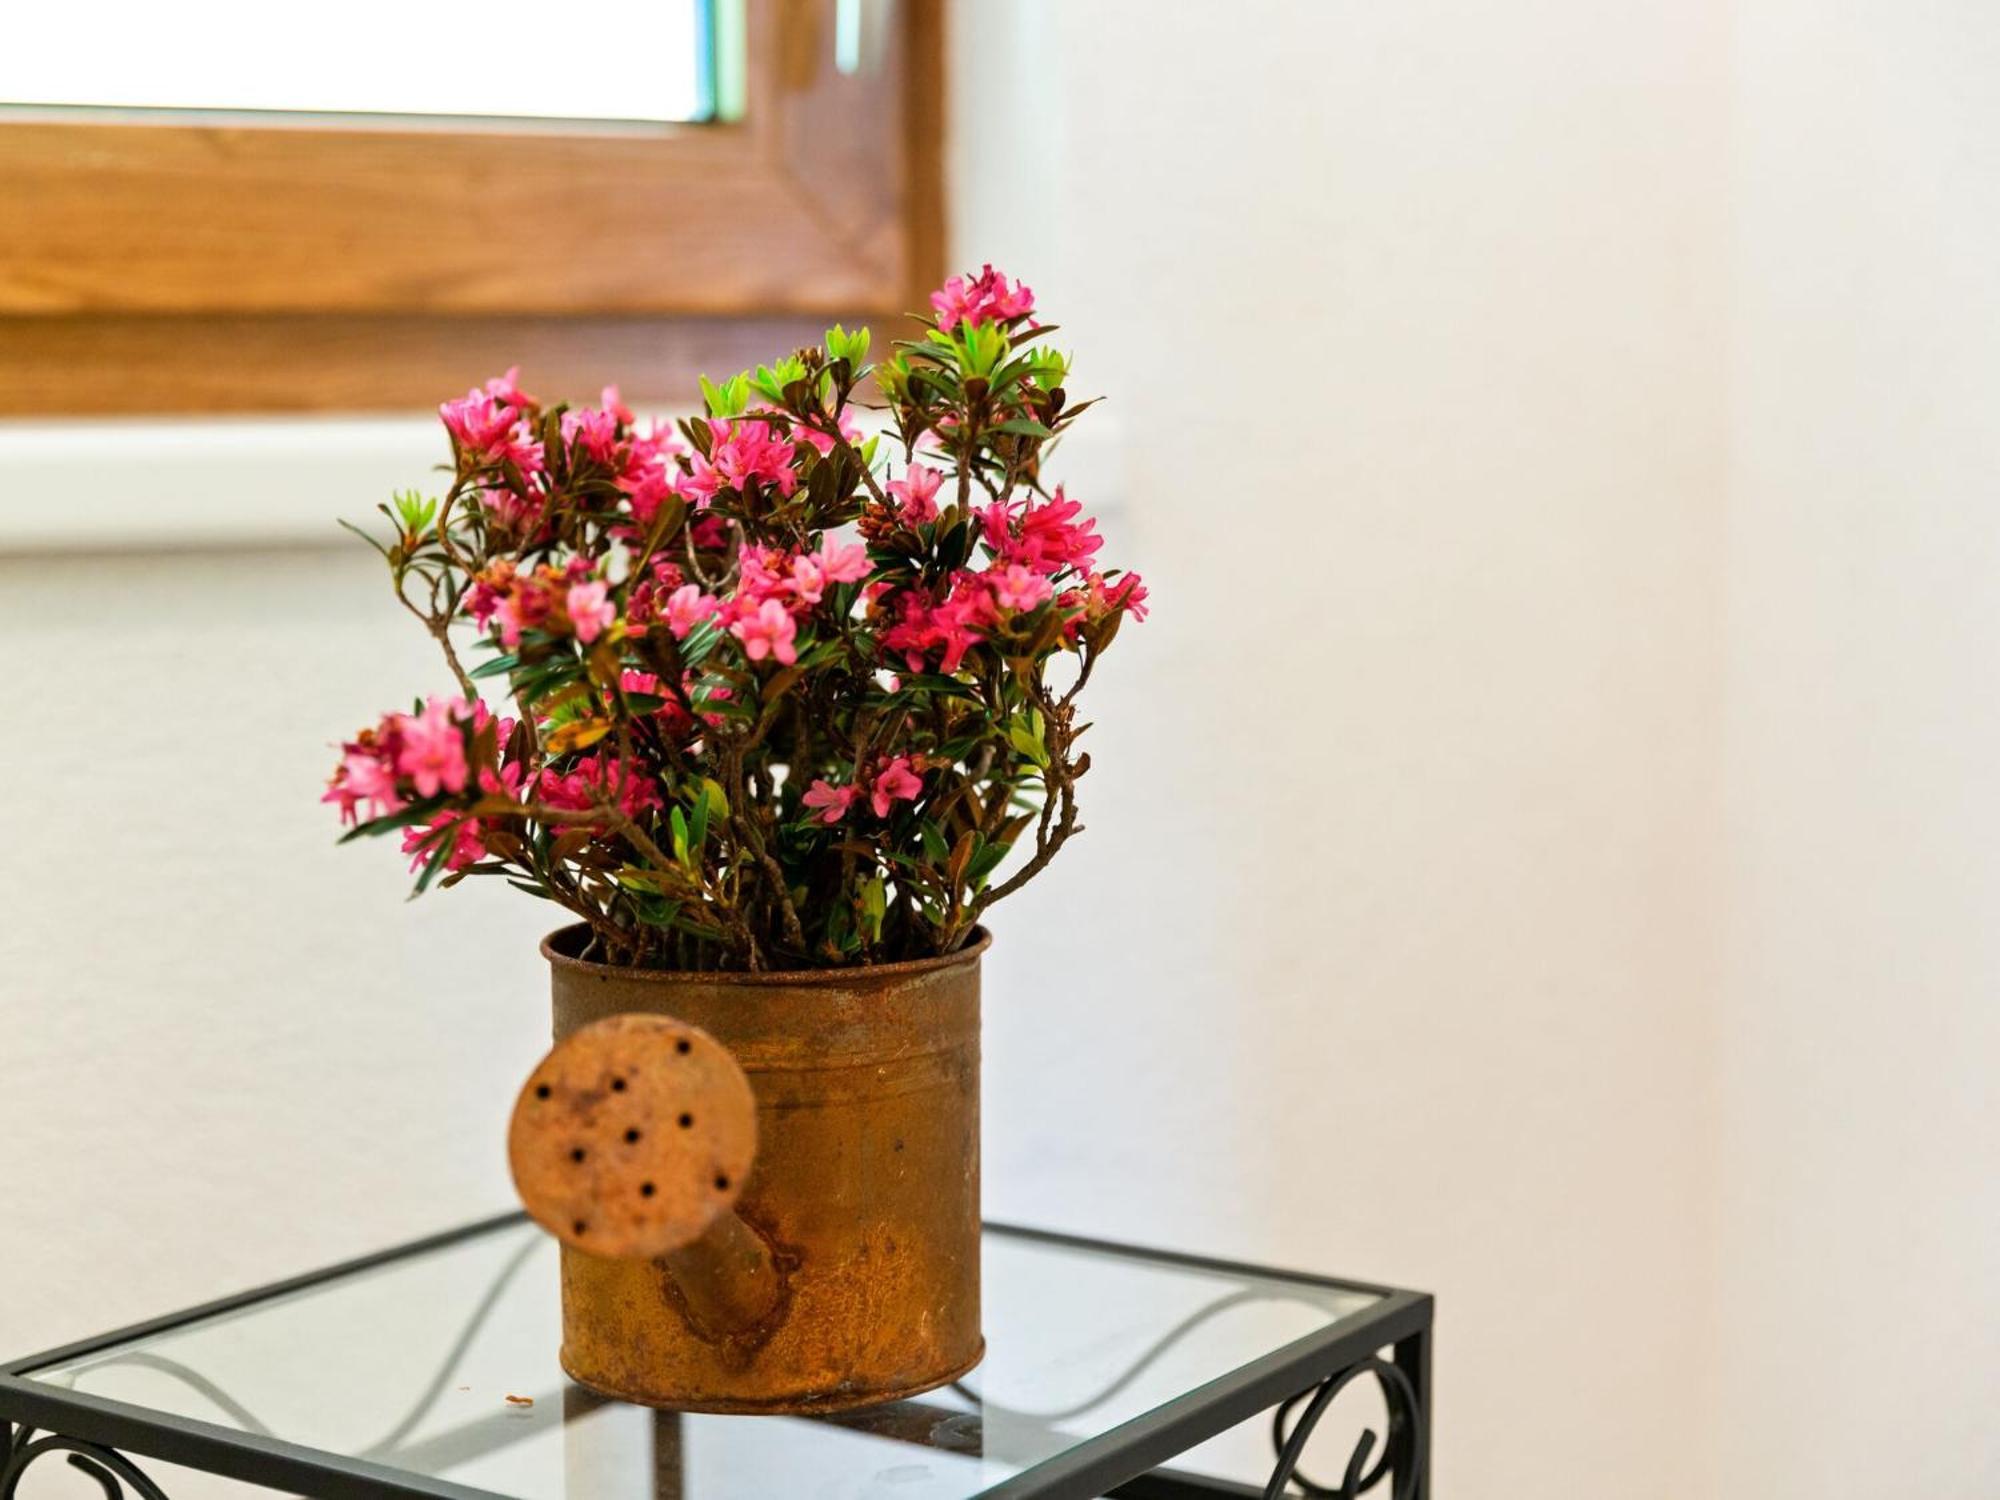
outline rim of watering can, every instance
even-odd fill
[[[991,945],[991,934],[983,925],[973,928],[965,945],[949,954],[887,963],[814,968],[749,971],[700,970],[691,971],[608,964],[579,958],[563,949],[590,935],[589,925],[579,922],[555,930],[542,940],[539,951],[553,967],[594,975],[609,975],[729,985],[799,987],[817,985],[836,986],[853,984],[856,980],[922,974],[973,962]]]

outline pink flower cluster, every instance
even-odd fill
[[[883,650],[901,654],[911,671],[924,671],[935,654],[937,670],[947,674],[958,671],[968,650],[985,638],[982,627],[993,623],[992,597],[983,576],[961,569],[942,598],[922,586],[881,590],[873,602]]]
[[[886,493],[896,502],[898,520],[913,527],[935,521],[939,512],[935,498],[944,477],[939,470],[921,463],[911,463],[901,480],[891,481],[886,487]]]
[[[810,446],[821,458],[830,457],[837,443],[830,435],[811,428],[801,427],[798,436]],[[836,424],[842,438],[851,445],[858,445],[863,437],[862,431],[851,410],[844,408],[840,411]]]
[[[738,589],[726,604],[697,594],[685,601],[687,612],[695,618],[718,617],[741,644],[746,655],[752,662],[771,658],[786,666],[796,663],[797,618],[819,604],[830,586],[866,579],[871,567],[864,546],[841,543],[827,535],[816,552],[794,552],[746,543],[738,558]]]
[[[364,806],[369,820],[397,812],[415,795],[427,797],[464,790],[469,774],[463,725],[477,711],[463,700],[432,697],[418,714],[391,713],[341,746],[342,758],[321,801],[338,804],[343,823],[354,824]]]
[[[414,798],[461,794],[473,789],[487,796],[518,798],[521,785],[520,766],[505,762],[471,768],[466,755],[467,745],[491,724],[497,744],[504,745],[513,732],[514,720],[494,717],[482,702],[432,697],[417,715],[387,714],[379,726],[348,745],[324,800],[340,803],[343,822],[354,822],[356,801],[371,801],[370,818],[399,810]],[[465,869],[488,855],[484,838],[491,821],[446,806],[428,821],[415,823],[403,830],[402,847],[415,871],[429,865],[443,844],[441,868],[450,873]]]
[[[498,523],[524,533],[534,532],[549,500],[549,462],[533,426],[537,402],[519,389],[517,367],[439,408],[463,468],[494,470],[479,489],[479,502]],[[571,471],[590,467],[610,471],[638,527],[649,526],[668,496],[691,493],[689,476],[678,461],[685,448],[667,427],[641,427],[615,386],[607,386],[598,407],[565,410],[558,426]]]
[[[682,490],[699,509],[707,507],[719,491],[726,489],[740,492],[753,483],[777,489],[782,496],[791,497],[798,485],[793,442],[780,431],[780,423],[748,418],[731,421],[709,419],[712,442],[708,456],[696,454]]]
[[[439,414],[451,437],[462,469],[500,469],[510,466],[529,487],[546,475],[546,456],[528,421],[535,399],[519,390],[517,366],[467,393],[465,397],[440,404]],[[539,516],[542,498],[531,490],[524,494],[499,477],[480,489],[480,502],[501,524],[526,531]]]
[[[1022,283],[1010,285],[1006,276],[996,271],[989,262],[976,278],[954,275],[930,297],[939,330],[949,333],[962,321],[970,326],[990,321],[1008,321],[1033,314],[1035,304],[1032,290]]]
[[[922,793],[921,760],[903,754],[888,760],[870,775],[865,774],[852,783],[837,785],[816,778],[802,797],[803,805],[812,811],[820,822],[830,826],[843,821],[864,794],[876,818],[887,818],[896,801],[912,801]]]
[[[1117,611],[1124,611],[1140,622],[1147,618],[1149,592],[1138,573],[1127,570],[1112,579],[1094,570],[1087,575],[1081,587],[1068,589],[1057,597],[1057,606],[1072,613],[1065,627],[1065,639],[1074,640],[1081,625],[1087,622],[1096,622]]]
[[[535,799],[549,806],[563,811],[585,811],[613,802],[626,817],[636,818],[662,806],[654,772],[636,759],[621,761],[617,756],[598,753],[578,757],[565,772],[544,768],[535,780]]]
[[[918,585],[872,590],[871,603],[884,650],[899,654],[913,672],[933,667],[947,674],[957,671],[969,650],[1015,616],[1032,612],[1053,600],[1070,615],[1064,634],[1072,641],[1085,616],[1098,619],[1105,608],[1130,608],[1143,619],[1144,589],[1136,575],[1125,575],[1111,596],[1088,565],[1103,544],[1092,519],[1059,488],[1050,499],[997,500],[975,511],[991,563],[983,570],[958,569],[945,587]],[[912,503],[930,508],[941,476],[922,465],[913,465],[904,479],[888,486],[890,498],[907,512]],[[1057,592],[1057,582],[1065,576],[1082,576],[1083,584]]]
[[[561,571],[545,565],[523,575],[510,560],[500,559],[478,575],[465,597],[464,610],[482,630],[494,625],[508,650],[519,646],[524,631],[535,629],[554,635],[571,634],[582,644],[590,645],[614,625],[618,614],[607,583],[591,575],[591,563],[577,556]]]
[[[985,542],[1002,564],[1017,564],[1045,577],[1085,563],[1102,547],[1102,538],[1095,534],[1095,519],[1083,515],[1080,503],[1067,499],[1060,485],[1051,499],[1038,504],[1032,495],[1014,504],[998,500],[978,510]]]

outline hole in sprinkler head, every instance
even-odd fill
[[[625,1130],[624,1137],[626,1143],[630,1144],[638,1142],[641,1137],[641,1132],[636,1127]]]
[[[587,1228],[587,1223],[580,1219],[573,1222],[572,1229],[574,1234],[580,1236],[586,1232]]]
[[[678,1125],[684,1129],[691,1128],[694,1122],[692,1114],[683,1112],[678,1118]]]
[[[724,1174],[718,1173],[714,1179],[714,1185],[717,1191],[727,1191],[730,1184],[729,1178]]]
[[[572,1149],[570,1154],[572,1162],[581,1163],[586,1159],[586,1152],[585,1148],[579,1146]]]
[[[684,1056],[692,1051],[692,1044],[690,1040],[684,1037],[676,1040],[676,1052]]]
[[[640,1192],[642,1196],[650,1198],[655,1195],[656,1187],[653,1182],[648,1181],[641,1184]]]
[[[614,1077],[611,1082],[611,1089],[615,1092],[623,1092],[626,1087],[626,1081],[621,1077]]]
[[[537,1099],[546,1100],[551,1097],[552,1092],[551,1085],[544,1083],[537,1086],[535,1093]]]

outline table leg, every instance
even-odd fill
[[[1394,1345],[1394,1365],[1405,1372],[1414,1391],[1415,1425],[1407,1451],[1407,1463],[1414,1476],[1409,1489],[1410,1500],[1429,1500],[1431,1435],[1433,1422],[1432,1355],[1433,1327],[1427,1320],[1421,1329]]]

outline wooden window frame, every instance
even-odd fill
[[[576,395],[616,379],[634,399],[687,398],[697,372],[727,372],[816,338],[829,320],[875,323],[915,308],[942,272],[942,0],[869,0],[870,65],[843,75],[832,58],[836,0],[747,0],[745,111],[741,122],[620,130],[329,128],[299,124],[80,123],[52,119],[0,124],[0,415],[373,410],[426,406],[513,362],[524,364],[531,388]]]

